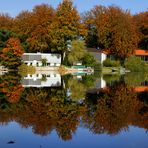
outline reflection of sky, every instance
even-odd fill
[[[0,148],[5,148],[9,147],[14,148],[27,148],[25,147],[32,148],[39,148],[40,146],[44,148],[83,148],[81,147],[90,148],[140,148],[148,148],[148,144],[147,140],[148,136],[148,132],[147,134],[144,129],[133,127],[133,126],[128,128],[130,129],[126,132],[122,132],[118,135],[113,136],[109,136],[105,134],[97,135],[98,134],[93,135],[88,129],[81,128],[79,127],[76,132],[73,136],[72,140],[68,141],[64,141],[58,138],[58,137],[55,131],[54,131],[50,134],[47,136],[42,137],[38,135],[33,134],[31,128],[25,129],[20,127],[17,123],[13,122],[12,122],[5,126],[0,126]],[[16,143],[10,145],[6,143],[13,139]]]

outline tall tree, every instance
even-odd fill
[[[0,50],[1,50],[5,47],[6,47],[7,40],[11,37],[12,33],[10,31],[4,30],[0,30]]]
[[[84,57],[86,52],[85,48],[85,44],[84,41],[78,40],[73,40],[71,44],[71,46],[70,50],[68,54],[68,61],[72,64],[74,64],[72,63],[80,60]]]
[[[21,64],[21,57],[23,53],[23,49],[19,40],[20,39],[15,38],[12,38],[8,39],[5,49],[4,47],[2,50],[0,56],[0,63],[5,66],[11,69],[15,68]]]
[[[95,6],[91,11],[87,13],[85,17],[87,21],[92,27],[96,29],[96,33],[97,37],[98,38],[97,43],[100,48],[106,48],[110,50],[110,52],[111,52],[120,57],[124,58],[133,52],[131,51],[137,47],[138,38],[135,26],[133,22],[131,14],[127,11],[125,11],[118,7],[113,6],[107,7],[99,6]]]
[[[30,46],[30,52],[32,52],[43,51],[41,52],[49,51],[49,45],[51,41],[50,42],[49,31],[52,29],[49,29],[50,24],[52,23],[55,17],[55,13],[54,9],[50,6],[46,4],[41,4],[43,5],[38,5],[33,8],[32,12],[24,11],[19,14],[16,18],[16,26],[15,30],[19,33],[23,35],[24,37],[27,36],[27,40]]]
[[[133,17],[134,20],[138,29],[140,37],[140,41],[138,45],[139,45],[139,48],[146,49],[148,50],[148,12],[146,11],[147,12],[143,12],[138,14]]]
[[[0,29],[7,30],[11,30],[14,24],[13,23],[13,18],[8,15],[9,14],[4,14],[0,13]]]
[[[53,45],[57,46],[56,48],[59,50],[66,51],[67,49],[68,41],[71,40],[79,38],[81,36],[85,35],[85,28],[83,24],[81,23],[81,19],[79,14],[77,10],[73,6],[73,4],[71,0],[63,0],[63,2],[59,4],[59,5],[56,12],[57,16],[57,21],[54,29],[53,30]]]
[[[109,29],[110,33],[110,38],[109,36],[110,43],[108,47],[111,51],[113,53],[120,57],[124,58],[128,56],[132,53],[135,48],[137,48],[138,38],[137,31],[136,33],[136,28],[133,22],[131,14],[127,11],[125,11],[117,7],[112,6],[110,7],[109,8],[109,13],[108,11],[109,17],[109,23],[111,24]]]

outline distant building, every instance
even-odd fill
[[[88,48],[86,49],[87,51],[88,52],[95,57],[96,61],[101,63],[102,65],[103,61],[105,61],[107,57],[107,53],[104,51],[99,49],[93,48]]]
[[[44,66],[42,65],[47,66],[60,66],[61,64],[61,56],[60,54],[44,53],[24,53],[22,57],[23,62],[29,66],[29,65],[36,66]]]
[[[101,63],[102,65],[103,61],[105,61],[108,57],[110,59],[114,59],[115,56],[114,55],[110,53],[108,49],[104,49],[102,50],[94,48],[87,48],[87,51],[95,57],[96,61]],[[137,49],[133,51],[133,55],[138,56],[136,57],[140,57],[141,60],[148,62],[148,50],[145,50]]]
[[[148,50],[144,50],[139,49],[135,50],[134,51],[134,56],[135,54],[138,58],[139,56],[141,60],[148,62]]]

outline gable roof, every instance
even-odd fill
[[[41,61],[41,55],[35,54],[30,54],[32,55],[27,54],[23,54],[22,57],[23,61],[32,61],[36,60],[37,61]]]
[[[102,49],[90,48],[86,48],[87,52],[98,53],[103,53],[107,55],[111,53],[110,52],[109,49]]]

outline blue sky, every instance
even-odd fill
[[[81,13],[85,11],[89,10],[94,7],[93,6],[102,4],[100,5],[108,6],[114,4],[124,9],[128,9],[131,10],[131,13],[134,14],[144,11],[148,10],[148,0],[73,0],[74,4],[75,7],[76,5],[77,10]],[[31,10],[34,6],[39,4],[46,3],[53,6],[55,9],[57,6],[62,0],[0,0],[0,13],[8,13],[12,16],[16,16],[17,14],[23,10]]]

